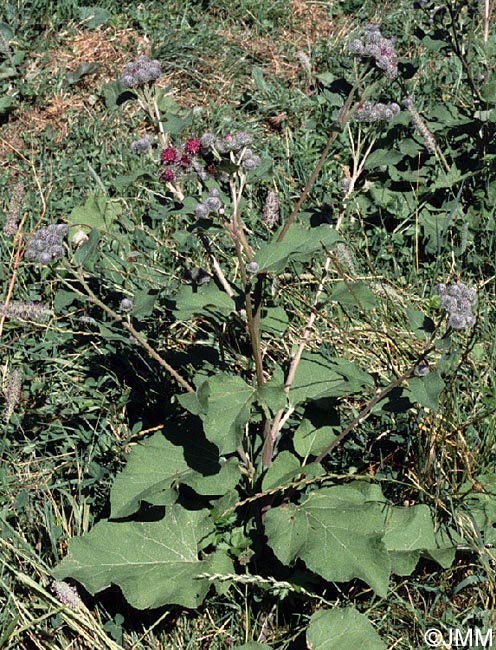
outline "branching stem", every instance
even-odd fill
[[[133,325],[112,309],[96,296],[84,278],[82,269],[80,269],[76,275],[77,279],[85,290],[86,294],[71,285],[71,289],[76,291],[81,295],[86,297],[93,303],[99,307],[115,320],[121,324],[147,352],[153,358],[187,391],[191,393],[195,392],[194,388],[158,353],[155,350],[140,334]],[[67,262],[65,265],[66,269],[74,273],[73,270]]]

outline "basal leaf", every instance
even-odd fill
[[[71,224],[79,227],[83,226],[89,229],[98,229],[104,231],[108,231],[114,221],[118,218],[122,211],[121,206],[100,194],[90,194],[85,202],[84,206],[77,206],[72,209],[68,219]]]
[[[280,561],[288,565],[299,559],[305,562],[308,568],[329,581],[345,582],[355,578],[360,578],[369,585],[380,595],[386,596],[391,564],[382,539],[384,524],[383,503],[367,501],[365,495],[349,486],[342,486],[339,490],[335,488],[324,489],[311,493],[301,505],[289,504],[270,509],[266,516],[265,526],[269,544]]]
[[[263,92],[267,92],[269,89],[265,80],[264,75],[264,70],[258,66],[253,66],[252,73],[253,79],[257,88],[263,91]]]
[[[373,169],[382,166],[396,166],[403,158],[405,154],[393,150],[389,149],[375,149],[368,157],[365,164],[365,169]]]
[[[428,550],[434,550],[438,548],[435,536],[435,527],[432,515],[427,505],[420,505],[406,508],[394,507],[389,507],[386,514],[386,528],[383,540],[389,552],[392,564],[392,572],[403,576],[410,575],[414,570],[421,555]]]
[[[236,485],[239,479],[238,462],[234,459],[227,461],[218,458],[209,446],[197,438],[194,447],[188,448],[188,460],[186,460],[184,447],[172,444],[162,433],[157,433],[142,444],[134,448],[123,471],[117,475],[111,491],[111,515],[112,519],[127,517],[139,509],[141,502],[146,502],[155,505],[170,505],[176,501],[179,484],[186,484],[199,494],[211,496],[221,495]],[[195,454],[204,468],[208,466],[210,474],[206,475],[192,468],[193,463],[198,468],[200,463],[195,461]]]
[[[277,306],[275,307],[269,307],[262,310],[262,315],[260,325],[262,331],[270,333],[276,336],[281,336],[287,329],[289,321],[287,313],[282,307]]]
[[[67,71],[65,76],[69,84],[73,84],[78,83],[83,76],[90,74],[97,71],[100,67],[100,63],[96,62],[81,63],[74,71]]]
[[[290,452],[285,450],[278,454],[265,474],[262,484],[263,491],[285,485],[289,482],[294,480],[302,470],[300,461]]]
[[[150,315],[152,313],[155,301],[157,297],[157,291],[153,290],[137,290],[134,295],[133,304],[133,314],[135,317],[146,316]]]
[[[209,590],[210,584],[207,580],[196,579],[199,574],[211,572],[214,559],[198,560],[199,542],[213,532],[213,525],[205,511],[189,511],[175,504],[167,508],[166,515],[161,521],[133,522],[117,522],[101,521],[86,535],[72,539],[69,545],[69,553],[54,570],[55,579],[72,578],[80,582],[92,595],[115,584],[119,586],[130,605],[139,609],[155,608],[168,604],[175,604],[190,608],[198,607]]]
[[[94,262],[94,256],[98,249],[98,245],[101,237],[98,229],[93,228],[90,232],[86,241],[77,249],[74,257],[76,262],[76,264],[84,266],[87,270],[92,270]]]
[[[208,394],[203,398],[199,391],[194,393],[188,392],[177,395],[177,399],[181,406],[194,415],[206,414],[208,406],[208,399],[207,401]],[[206,387],[208,390],[208,385]]]
[[[455,167],[457,166],[452,165],[449,171],[440,170],[437,178],[432,185],[432,190],[440,189],[445,188],[451,188],[458,183],[467,178],[473,175],[472,171],[463,174]]]
[[[112,15],[107,9],[97,6],[83,6],[78,8],[79,16],[79,20],[84,23],[85,28],[90,29],[94,29],[106,23],[111,19]]]
[[[462,516],[467,522],[469,531],[475,526],[482,540],[485,545],[496,545],[496,476],[492,471],[476,476],[479,491],[474,491],[472,483],[467,484],[468,492],[464,499],[464,507]]]
[[[420,337],[425,338],[431,335],[435,328],[435,325],[431,318],[430,318],[421,311],[412,307],[408,307],[406,310],[407,322],[410,330]]]
[[[353,607],[347,607],[328,610],[320,610],[312,615],[306,635],[307,647],[311,650],[355,650],[362,648],[369,650],[386,650],[386,646],[377,633],[367,617],[359,612]]]
[[[5,115],[3,114],[7,113],[16,107],[17,103],[14,98],[7,95],[4,95],[4,96],[0,98],[0,115]]]
[[[286,405],[287,397],[284,384],[284,376],[282,370],[277,366],[274,371],[273,376],[270,380],[256,389],[256,397],[259,403],[267,410],[272,413],[274,413]]]
[[[117,189],[121,189],[125,188],[134,184],[137,179],[150,174],[146,169],[140,168],[135,168],[130,174],[124,175],[118,175],[113,178],[112,183]]]
[[[166,132],[173,135],[177,135],[181,133],[188,127],[192,124],[193,118],[193,113],[192,111],[179,115],[175,113],[167,113],[163,114],[163,119],[161,120],[164,126]]]
[[[377,304],[376,297],[369,287],[367,283],[359,281],[351,282],[338,281],[335,285],[329,299],[344,305],[354,305],[364,310],[369,310],[374,308]]]
[[[399,144],[399,148],[401,152],[411,157],[418,157],[418,155],[422,150],[422,146],[416,141],[410,138],[402,138]]]
[[[58,314],[64,309],[72,304],[76,300],[80,298],[79,294],[69,291],[63,289],[59,289],[55,295],[54,304],[54,311]]]
[[[481,85],[480,90],[481,97],[486,101],[490,103],[496,103],[496,81],[490,81]]]

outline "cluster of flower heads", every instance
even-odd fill
[[[461,329],[465,327],[471,327],[475,324],[476,320],[473,310],[477,304],[477,295],[475,290],[468,287],[462,282],[458,282],[450,285],[438,284],[435,288],[440,300],[440,306],[449,314],[448,323],[453,329]]]
[[[149,57],[142,55],[136,61],[126,64],[120,80],[123,85],[128,88],[135,88],[157,80],[161,75],[161,63],[157,60],[151,60]]]
[[[398,72],[397,61],[397,55],[395,49],[395,38],[385,38],[381,33],[379,25],[371,23],[364,27],[362,39],[353,39],[348,45],[348,49],[351,54],[358,56],[362,58],[372,59],[377,67],[382,70],[387,78],[392,79],[396,77]]]
[[[194,285],[199,286],[209,283],[212,277],[206,270],[200,267],[197,267],[193,269],[186,269],[183,274],[183,280],[191,281]]]
[[[130,148],[132,152],[138,154],[143,153],[148,150],[155,141],[155,138],[148,134],[131,143]]]
[[[250,275],[254,275],[258,273],[260,268],[258,263],[254,261],[250,262],[246,265],[246,270]]]
[[[339,190],[341,194],[346,196],[353,191],[349,189],[352,187],[352,181],[350,177],[346,176],[342,178],[341,178],[339,182]]]
[[[161,151],[161,161],[165,169],[161,174],[161,179],[169,182],[178,181],[186,174],[194,172],[205,182],[212,174],[221,179],[226,178],[226,173],[219,170],[219,164],[228,159],[246,170],[253,170],[260,164],[261,160],[248,146],[252,141],[252,136],[244,132],[233,134],[228,134],[221,138],[217,138],[211,133],[204,134],[200,139],[190,138],[183,144],[177,147],[170,146]]]
[[[124,312],[129,312],[133,309],[134,305],[133,301],[131,299],[127,298],[123,298],[120,302],[119,307],[120,310]]]
[[[235,161],[247,170],[253,170],[260,164],[261,160],[259,156],[253,153],[249,146],[253,141],[252,135],[242,131],[237,133],[229,133],[221,138],[215,138],[214,134],[208,133],[204,134],[200,140],[203,152],[206,156],[215,152],[221,156],[232,153]]]
[[[355,259],[352,251],[350,247],[344,242],[339,242],[336,246],[335,250],[335,254],[339,265],[341,270],[347,273],[352,276],[356,276],[357,275],[355,263]]]
[[[64,250],[63,241],[69,230],[68,224],[52,224],[46,227],[40,228],[28,244],[25,254],[25,259],[43,265],[48,265],[60,259],[64,256]]]
[[[213,188],[209,190],[207,199],[202,203],[198,204],[195,209],[195,213],[198,218],[204,218],[208,216],[211,212],[220,212],[222,209],[222,203],[220,199],[220,193],[217,188]]]
[[[180,180],[182,176],[196,170],[198,163],[197,159],[201,146],[200,140],[196,138],[189,138],[185,143],[178,147],[167,147],[161,151],[161,161],[165,168],[161,175],[161,179],[170,182],[176,181]]]
[[[353,116],[354,121],[365,123],[374,123],[382,121],[391,121],[394,117],[400,113],[400,106],[394,102],[386,104],[380,102],[374,103],[365,100],[361,105],[359,105]]]

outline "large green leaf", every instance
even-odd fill
[[[76,264],[84,266],[87,270],[92,270],[95,262],[95,255],[98,249],[98,245],[101,237],[100,232],[97,228],[93,228],[90,232],[87,240],[77,249],[74,257]]]
[[[386,528],[383,540],[389,552],[392,564],[392,572],[403,576],[410,575],[415,568],[419,559],[428,549],[433,550],[438,548],[434,530],[434,522],[429,507],[423,504],[407,508],[393,507],[388,508],[386,515]]]
[[[370,375],[364,372],[353,363],[344,359],[330,358],[319,352],[307,352],[302,357],[297,369],[293,383],[289,394],[291,403],[295,405],[311,400],[326,397],[336,397],[359,392],[366,388],[373,387],[374,383]]]
[[[479,491],[475,491],[472,483],[467,483],[467,493],[464,499],[464,509],[460,513],[460,518],[462,522],[462,529],[470,530],[474,530],[479,534],[482,541],[485,545],[496,545],[496,475],[492,471],[476,476]]]
[[[329,249],[337,243],[340,239],[339,235],[335,229],[328,225],[322,225],[316,228],[306,229],[300,224],[292,224],[282,242],[277,242],[277,239],[270,243],[261,246],[255,258],[260,270],[276,273],[282,272],[291,260],[300,261],[308,261],[314,255],[325,248]]]
[[[157,292],[155,291],[145,290],[141,289],[136,291],[133,298],[133,315],[136,317],[141,317],[150,315],[153,311],[154,306],[157,296]]]
[[[309,569],[330,581],[346,581],[360,577],[380,595],[386,595],[390,570],[402,575],[409,575],[415,568],[420,557],[430,557],[444,567],[449,566],[454,558],[457,540],[445,529],[436,530],[434,518],[426,504],[406,508],[387,505],[378,485],[356,481],[350,484],[321,489],[310,494],[300,505],[290,504],[271,509],[266,516],[266,532],[269,544],[281,562],[291,564],[298,559],[303,560]]]
[[[239,479],[238,463],[234,458],[227,461],[218,458],[210,446],[200,439],[195,440],[194,444],[188,445],[188,460],[186,460],[184,447],[172,444],[162,433],[157,433],[132,451],[124,469],[116,478],[111,491],[111,519],[127,517],[137,511],[142,501],[155,505],[169,505],[176,501],[179,484],[187,485],[201,495],[216,496],[221,495],[236,485]],[[209,474],[205,475],[190,466],[208,468]]]
[[[269,307],[262,310],[262,316],[260,324],[261,330],[272,334],[276,336],[281,336],[287,329],[289,321],[286,311],[282,307],[276,306],[274,307]]]
[[[265,474],[262,484],[262,490],[264,491],[284,485],[294,480],[302,471],[301,463],[291,452],[284,450],[278,454]]]
[[[167,507],[166,516],[161,521],[133,522],[118,522],[100,521],[86,536],[74,538],[70,543],[68,554],[53,572],[56,579],[72,578],[80,582],[92,595],[114,584],[120,587],[127,601],[134,607],[141,609],[160,607],[165,604],[176,604],[190,608],[198,607],[209,590],[210,583],[206,580],[197,579],[198,574],[232,570],[226,557],[213,556],[203,560],[198,559],[199,541],[208,537],[214,528],[205,511],[188,511],[177,505]]]
[[[336,486],[311,493],[301,505],[289,504],[270,509],[266,516],[266,533],[269,544],[280,561],[288,566],[298,559],[304,561],[308,568],[329,581],[345,582],[355,578],[360,578],[369,585],[380,595],[386,596],[390,570],[390,560],[382,539],[384,528],[384,504],[377,501],[370,501],[367,491],[350,486]]]
[[[241,443],[244,425],[248,422],[251,404],[255,397],[255,391],[241,377],[230,375],[226,373],[220,373],[210,378],[199,388],[198,392],[208,396],[207,401],[206,413],[199,414],[203,421],[205,435],[207,439],[216,445],[221,455],[234,452]]]
[[[489,103],[496,103],[496,81],[492,80],[481,85],[480,89],[480,93],[482,98]]]
[[[356,650],[363,648],[369,650],[386,650],[386,646],[377,633],[365,615],[361,614],[353,607],[348,607],[329,610],[321,610],[312,615],[306,635],[308,650]]]
[[[367,157],[365,164],[365,169],[374,169],[383,166],[396,166],[404,158],[404,154],[390,148],[386,149],[376,149]]]

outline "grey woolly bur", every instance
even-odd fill
[[[449,314],[448,323],[453,329],[462,329],[466,327],[471,327],[475,324],[476,320],[473,310],[476,306],[478,301],[476,291],[460,281],[452,285],[438,284],[435,288],[440,300],[440,306]]]
[[[69,228],[66,224],[52,224],[46,227],[40,228],[29,242],[25,252],[25,259],[43,265],[48,265],[62,258],[64,255],[63,241],[68,232]]]

